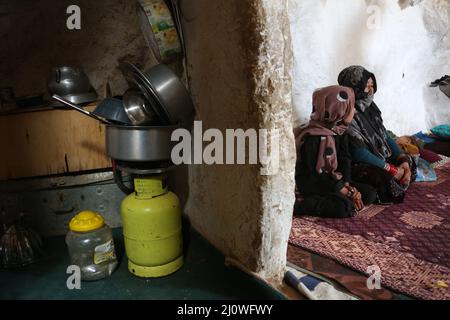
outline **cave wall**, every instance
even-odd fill
[[[292,57],[286,1],[192,0],[181,5],[187,50],[187,61],[190,86],[197,112],[198,120],[202,121],[203,129],[216,128],[220,130],[241,128],[245,130],[249,128],[277,129],[280,137],[279,151],[280,157],[278,174],[262,176],[259,165],[191,165],[189,169],[189,195],[186,210],[193,226],[226,255],[229,260],[267,279],[281,280],[285,266],[287,243],[290,230],[294,197],[294,176],[295,154],[292,130],[291,83]]]
[[[375,100],[383,113],[386,127],[398,135],[411,134],[428,129],[435,125],[450,122],[449,99],[436,88],[427,87],[430,82],[450,72],[450,35],[449,31],[450,15],[450,2],[445,0],[402,1],[384,0],[289,0],[289,12],[294,54],[294,81],[293,100],[295,112],[295,125],[305,122],[309,117],[311,110],[311,96],[315,88],[336,84],[339,72],[348,65],[361,64],[377,75],[378,89]],[[379,24],[374,28],[373,23],[374,14],[378,15]]]
[[[157,63],[150,51],[141,32],[137,18],[135,1],[111,0],[99,0],[93,1],[83,0],[71,1],[65,0],[57,1],[47,0],[35,1],[22,0],[1,3],[0,12],[0,87],[13,86],[16,96],[22,96],[47,92],[47,81],[52,67],[63,65],[75,65],[81,67],[89,77],[92,84],[100,97],[104,97],[106,84],[109,81],[113,95],[122,95],[127,87],[126,81],[118,68],[118,61],[127,60],[137,64],[142,67],[148,67]],[[76,4],[81,8],[81,30],[69,30],[66,26],[66,21],[69,16],[66,12],[67,6]]]

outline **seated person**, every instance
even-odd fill
[[[331,218],[342,218],[354,216],[356,210],[361,210],[366,205],[373,203],[376,199],[376,190],[367,185],[353,182],[351,176],[351,157],[349,153],[348,136],[345,132],[353,118],[355,110],[354,106],[355,100],[354,94],[352,89],[340,86],[333,86],[316,90],[313,95],[313,110],[309,123],[305,128],[295,128],[297,155],[296,172],[295,176],[297,188],[304,199],[295,201],[294,214],[303,215],[314,215]]]
[[[372,99],[377,90],[376,76],[361,66],[350,66],[339,73],[338,81],[340,85],[352,88],[355,94],[355,105],[356,111],[352,122],[348,130],[351,156],[355,164],[352,170],[353,181],[369,184],[377,190],[378,199],[382,203],[397,203],[402,202],[409,185],[416,179],[416,166],[414,160],[409,156],[404,154],[393,139],[389,137],[382,119],[381,112]]]

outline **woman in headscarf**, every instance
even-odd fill
[[[297,188],[301,195],[302,199],[295,202],[294,213],[300,215],[314,215],[331,218],[343,218],[352,216],[366,205],[373,203],[376,198],[376,191],[370,186],[353,182],[351,176],[351,158],[348,147],[348,139],[346,131],[353,118],[355,98],[352,89],[340,86],[331,86],[314,91],[313,97],[313,109],[310,120],[307,126],[294,129],[296,139],[297,159],[295,176]]]
[[[352,170],[353,180],[369,184],[376,188],[379,202],[384,203],[398,203],[403,201],[408,186],[415,180],[416,172],[415,162],[411,157],[404,154],[392,138],[390,138],[383,123],[381,112],[373,100],[374,95],[377,91],[377,83],[375,75],[361,66],[350,66],[339,73],[338,84],[354,89],[356,100],[355,104],[356,112],[348,131],[352,158],[355,165]]]

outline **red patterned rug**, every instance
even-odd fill
[[[369,266],[378,266],[381,271],[381,281],[383,285],[394,290],[422,299],[450,299],[450,164],[446,164],[436,170],[439,180],[431,183],[414,183],[407,194],[404,203],[390,206],[373,206],[359,213],[356,217],[348,219],[328,219],[312,217],[294,217],[289,243],[334,259],[346,266],[366,274]]]

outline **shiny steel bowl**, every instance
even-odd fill
[[[151,124],[157,120],[157,118],[155,114],[149,105],[150,104],[141,91],[133,89],[129,89],[124,93],[123,100],[123,106],[126,113],[128,117],[133,124],[138,126],[141,125]]]
[[[81,94],[89,92],[91,89],[90,81],[86,74],[80,68],[71,66],[64,66],[60,67],[56,67],[52,69],[48,83],[48,88],[51,94],[57,94],[63,96],[74,94]]]

